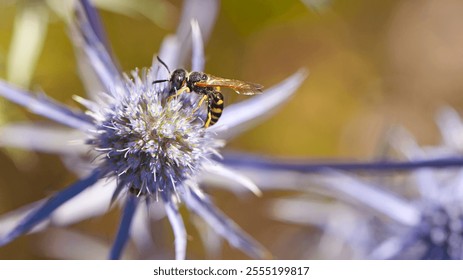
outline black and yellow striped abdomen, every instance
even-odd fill
[[[208,110],[207,119],[205,123],[204,127],[208,127],[214,125],[219,119],[222,114],[222,113],[224,106],[224,101],[223,96],[221,92],[216,90],[212,90],[207,93],[208,97]]]

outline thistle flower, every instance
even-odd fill
[[[253,257],[262,258],[268,256],[266,250],[217,209],[198,185],[211,174],[220,179],[224,185],[240,185],[258,193],[257,188],[250,180],[220,164],[215,160],[224,140],[249,127],[248,121],[261,119],[288,98],[298,87],[305,77],[304,72],[299,72],[277,86],[266,91],[262,95],[226,108],[220,121],[212,127],[204,129],[204,111],[195,109],[199,99],[193,94],[182,94],[175,98],[168,98],[169,86],[151,83],[166,75],[155,61],[149,69],[131,71],[131,76],[121,74],[109,51],[97,13],[87,0],[80,0],[76,6],[76,16],[71,25],[72,38],[76,47],[80,65],[91,99],[73,97],[87,109],[86,114],[70,109],[44,96],[38,97],[0,80],[0,95],[27,108],[35,113],[77,130],[84,137],[78,149],[66,150],[65,140],[69,140],[69,130],[39,128],[32,126],[4,126],[1,136],[2,144],[64,154],[79,154],[88,149],[95,159],[79,172],[84,177],[46,200],[38,202],[5,216],[2,221],[0,245],[5,245],[25,233],[40,230],[47,224],[64,225],[104,213],[112,201],[122,201],[124,209],[114,244],[109,255],[110,258],[119,258],[130,235],[134,236],[139,244],[149,243],[146,223],[141,222],[154,212],[158,215],[160,204],[171,224],[175,237],[176,259],[186,258],[186,231],[178,208],[182,203],[192,212],[198,215],[233,246]],[[191,19],[200,14],[184,13],[176,36],[169,36],[163,43],[159,56],[172,68],[182,64],[182,51],[189,49],[188,30],[191,23],[192,53],[192,70],[201,71],[204,66],[203,44],[199,24]],[[215,13],[217,4],[213,1],[211,11]],[[149,207],[136,207],[143,202]],[[216,18],[213,13],[205,18]],[[206,10],[200,9],[202,18]],[[23,139],[35,139],[30,142]]]
[[[224,161],[234,164],[237,169],[241,160],[247,162],[246,174],[264,190],[280,189],[304,192],[306,196],[275,201],[271,206],[271,215],[276,219],[292,223],[315,226],[326,233],[320,240],[329,240],[320,244],[319,249],[333,251],[318,253],[333,258],[346,257],[344,247],[350,249],[350,258],[377,259],[463,259],[463,202],[461,179],[463,174],[461,168],[434,169],[430,168],[411,169],[407,174],[392,173],[387,176],[375,177],[379,174],[364,173],[362,177],[335,170],[336,164],[326,164],[282,163],[272,164],[268,159],[232,158]],[[447,107],[440,112],[437,121],[444,141],[440,146],[420,147],[411,135],[405,129],[399,129],[389,141],[396,153],[405,157],[409,165],[427,160],[431,163],[433,159],[440,159],[435,163],[450,162],[461,154],[463,129],[463,122],[455,111]],[[378,168],[379,163],[362,166]],[[318,174],[308,174],[305,170],[318,171]],[[313,198],[314,194],[322,196],[316,200]],[[312,199],[306,199],[309,193]],[[335,242],[338,246],[332,247]]]

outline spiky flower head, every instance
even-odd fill
[[[185,93],[172,98],[169,87],[160,87],[152,83],[153,78],[149,70],[143,69],[140,74],[138,70],[132,72],[132,77],[125,76],[124,82],[129,94],[122,94],[114,98],[108,95],[101,99],[104,106],[94,104],[87,100],[76,98],[82,103],[88,105],[88,114],[94,118],[96,129],[92,132],[88,141],[101,155],[98,162],[104,174],[118,177],[119,185],[138,195],[157,194],[158,191],[172,191],[177,192],[177,186],[182,186],[184,181],[201,171],[204,162],[211,163],[211,156],[218,153],[216,149],[221,146],[222,142],[212,137],[210,133],[204,128],[203,114],[204,110],[198,110],[198,95]]]
[[[217,209],[200,187],[208,177],[225,186],[243,186],[258,194],[258,188],[247,178],[215,161],[213,156],[223,144],[222,140],[231,137],[251,126],[246,122],[265,118],[293,94],[305,78],[305,71],[300,71],[277,86],[265,91],[263,95],[227,107],[218,123],[212,127],[204,128],[205,108],[199,106],[199,95],[193,92],[172,95],[172,86],[168,83],[152,83],[167,77],[155,61],[149,69],[132,72],[131,76],[122,75],[111,53],[97,13],[88,0],[75,1],[75,17],[70,23],[71,37],[75,46],[82,77],[89,94],[89,98],[74,97],[77,101],[87,108],[85,114],[51,100],[44,95],[39,97],[0,80],[0,95],[27,108],[33,112],[79,131],[86,139],[79,148],[69,149],[67,140],[74,140],[75,134],[58,128],[46,129],[32,125],[22,130],[15,126],[3,127],[0,136],[3,144],[61,154],[65,151],[75,157],[96,153],[95,160],[84,169],[77,173],[83,178],[42,202],[30,205],[0,220],[0,246],[9,243],[21,235],[36,230],[42,224],[63,225],[103,214],[115,199],[123,205],[122,217],[109,258],[119,258],[131,235],[141,252],[153,248],[150,236],[150,226],[146,221],[153,215],[169,218],[175,238],[175,254],[178,259],[186,258],[187,234],[179,208],[182,203],[193,213],[199,216],[219,235],[226,239],[233,246],[253,257],[260,258],[268,256],[267,251],[243,231],[231,220]],[[204,67],[203,44],[199,22],[190,17],[200,14],[205,30],[209,30],[219,6],[216,0],[207,1],[207,12],[193,0],[189,0],[186,5],[177,35],[165,38],[159,56],[173,69],[184,63],[181,59],[188,48],[192,49],[192,71],[202,71]],[[149,207],[136,207],[142,200]],[[23,140],[33,138],[33,144]]]
[[[409,247],[405,245],[402,253],[402,251],[397,254],[397,257],[404,258],[417,258],[417,256],[422,259],[463,259],[463,210],[460,204],[453,203],[453,205],[437,205],[431,206],[429,205],[422,210],[421,221],[418,227],[410,232],[409,237],[413,242]]]
[[[412,135],[402,128],[397,129],[389,136],[388,143],[394,148],[395,156],[402,155],[406,160],[388,160],[384,161],[331,163],[296,162],[276,163],[270,159],[261,158],[233,160],[234,164],[246,162],[248,171],[247,175],[265,189],[282,188],[313,193],[327,195],[330,199],[325,202],[311,202],[307,197],[279,201],[272,205],[272,215],[278,219],[300,224],[308,224],[321,228],[326,234],[324,239],[329,240],[328,245],[333,245],[333,240],[341,241],[341,246],[353,247],[354,257],[366,259],[463,259],[463,194],[462,181],[463,175],[461,154],[463,139],[463,121],[453,109],[445,108],[438,116],[438,125],[442,135],[442,145],[424,147],[419,145]],[[389,172],[407,169],[407,174],[387,173],[378,180],[377,174],[363,174],[359,176],[339,171],[339,169],[351,171],[356,170],[372,170]],[[346,257],[336,253],[341,253],[340,246],[335,246],[333,258]],[[334,204],[332,198],[337,199]]]

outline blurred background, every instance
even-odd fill
[[[250,0],[246,1],[222,0],[216,24],[206,45],[206,73],[259,83],[269,88],[304,66],[311,75],[291,100],[268,121],[232,140],[225,149],[266,155],[314,159],[371,159],[377,157],[384,147],[384,139],[392,126],[400,124],[410,130],[422,144],[434,144],[439,140],[434,120],[435,114],[442,105],[450,105],[460,111],[463,107],[463,100],[459,97],[463,91],[463,15],[463,2],[458,0],[424,1],[312,0]],[[33,90],[42,90],[52,97],[74,107],[71,95],[84,95],[66,25],[52,6],[53,1],[25,0],[0,0],[0,77]],[[175,32],[183,1],[107,0],[100,1],[99,10],[112,47],[124,71],[150,66],[164,36]],[[0,153],[0,215],[42,198],[67,185],[75,179],[57,156],[27,152],[14,149],[2,149]],[[298,227],[270,220],[267,213],[266,200],[281,195],[277,192],[265,194],[263,198],[248,197],[238,198],[225,191],[210,189],[215,203],[244,229],[282,259],[297,257],[281,237],[299,231]],[[103,217],[89,220],[67,228],[74,232],[85,233],[104,248],[111,245],[119,220],[119,211],[115,209]],[[0,259],[35,259],[57,257],[42,248],[45,232],[41,234],[23,237],[0,250]],[[0,123],[41,119],[2,99],[0,103]],[[173,254],[172,235],[167,220],[152,226],[162,237],[159,252],[159,258],[171,258]],[[188,258],[198,259],[206,258],[198,232],[187,224],[189,235]],[[30,44],[18,44],[15,37],[22,23],[38,37],[29,36]],[[241,259],[247,256],[225,244],[223,253],[215,257],[226,259]],[[227,104],[240,101],[242,97],[227,93]],[[13,54],[25,46],[32,58]],[[311,235],[307,235],[306,249],[310,250]],[[96,252],[94,258],[106,257]]]

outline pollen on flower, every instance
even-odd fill
[[[210,137],[210,133],[203,127],[204,123],[202,110],[194,110],[199,99],[197,94],[185,93],[170,99],[168,89],[159,89],[158,84],[153,86],[150,71],[142,70],[141,75],[137,71],[133,71],[131,78],[126,75],[124,84],[129,94],[116,93],[111,96],[104,96],[100,99],[108,100],[96,106],[91,106],[82,102],[89,110],[89,114],[95,119],[96,129],[90,136],[88,143],[93,146],[101,155],[98,162],[103,172],[109,176],[118,176],[119,186],[137,194],[155,194],[159,191],[171,191],[178,192],[176,186],[181,186],[183,181],[190,178],[200,170],[205,162],[211,162],[210,156],[217,153],[216,149],[222,145],[221,141]]]

